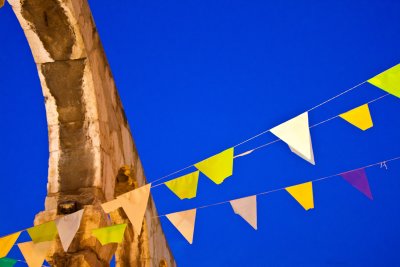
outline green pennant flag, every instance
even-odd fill
[[[92,236],[96,237],[102,245],[105,245],[111,243],[120,243],[122,242],[127,224],[117,224],[119,225],[114,225],[106,227],[96,229],[92,230]]]
[[[377,87],[399,98],[400,98],[400,64],[397,65],[387,70],[368,80],[368,82]]]
[[[44,223],[27,229],[27,231],[33,242],[36,243],[47,241],[51,241],[54,240],[57,234],[57,227],[55,221],[49,221],[51,222]]]
[[[8,258],[1,258],[0,261],[0,267],[12,267],[16,264],[17,260]]]

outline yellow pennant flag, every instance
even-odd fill
[[[20,236],[21,232],[16,232],[16,233],[6,236],[0,238],[0,258],[6,257],[9,252],[15,243],[19,236]]]
[[[364,131],[374,126],[373,125],[373,124],[368,104],[363,105],[356,108],[341,114],[339,116],[346,121]]]
[[[301,184],[285,188],[287,192],[301,204],[305,210],[313,209],[314,207],[313,193],[312,182],[309,182]]]
[[[122,203],[118,198],[104,203],[102,204],[101,205],[105,213],[109,213],[113,211],[118,209],[118,208],[122,207]]]
[[[196,171],[191,173],[172,180],[164,183],[167,187],[181,199],[186,199],[184,198],[190,199],[196,197],[198,184],[199,175],[199,171]]]
[[[114,225],[97,229],[92,230],[92,236],[96,237],[102,245],[105,245],[111,243],[120,243],[122,242],[127,224],[117,224],[119,225]]]
[[[193,242],[194,229],[195,225],[196,213],[196,209],[191,209],[193,210],[189,210],[167,214],[166,216],[169,220],[185,238],[191,245]]]
[[[151,183],[141,187],[124,194],[117,197],[121,202],[124,210],[129,220],[132,224],[135,232],[138,236],[140,234],[145,213],[147,206],[150,193]]]
[[[31,242],[19,243],[18,246],[26,261],[28,266],[31,267],[42,267],[43,262],[53,243],[52,241],[46,241],[48,242],[43,242],[37,243]]]
[[[27,229],[27,231],[31,238],[34,243],[37,243],[46,241],[50,241],[54,240],[57,234],[57,229],[55,221],[49,221],[51,222],[44,223]]]
[[[400,64],[397,65],[387,70],[368,80],[368,82],[377,87],[395,96],[400,98]]]
[[[220,153],[202,161],[194,165],[198,169],[216,184],[221,184],[224,180],[232,175],[233,169],[234,148],[230,148]]]

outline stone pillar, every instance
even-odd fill
[[[149,200],[142,231],[138,236],[129,223],[123,244],[101,246],[97,240],[90,236],[90,230],[112,224],[111,219],[101,210],[100,204],[113,199],[118,195],[143,185],[146,181],[141,163],[131,135],[127,120],[88,5],[87,0],[8,0],[12,7],[25,33],[37,67],[45,102],[48,127],[50,157],[48,175],[47,194],[44,211],[38,214],[35,219],[35,224],[54,219],[61,215],[68,214],[80,209],[85,209],[81,227],[68,252],[63,251],[59,241],[54,246],[47,260],[53,266],[108,266],[112,256],[116,251],[117,266],[176,266],[162,230],[153,200]],[[111,214],[112,221],[116,223],[127,222],[125,213],[120,209]]]

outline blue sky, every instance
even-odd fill
[[[222,0],[162,1],[149,0],[145,1],[89,1],[149,182],[201,160],[289,119],[400,62],[400,2],[384,0],[354,1],[228,1]],[[400,162],[392,162],[387,170],[376,167],[367,169],[374,201],[369,200],[339,177],[314,183],[315,210],[306,212],[284,191],[260,197],[258,201],[258,232],[231,211],[229,204],[198,210],[194,245],[189,245],[165,218],[160,219],[178,266],[365,266],[400,266],[398,259],[400,214],[399,185]],[[370,105],[374,127],[365,133],[337,118],[311,130],[316,162],[315,167],[293,154],[280,142],[235,161],[234,174],[219,187],[201,175],[197,199],[181,201],[164,187],[157,187],[152,192],[160,215],[278,188],[353,169],[400,155],[398,139],[400,103],[396,97],[389,96]],[[34,63],[24,35],[10,8],[7,4],[0,12],[0,113],[2,117],[0,136],[0,201],[1,215],[0,236],[31,226],[35,213],[42,211],[46,192],[48,148],[46,119],[42,94]],[[366,84],[310,113],[310,124],[315,124],[380,96],[385,92]],[[270,133],[238,149],[238,153],[275,139]],[[17,250],[11,254],[21,259]]]

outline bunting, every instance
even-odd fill
[[[150,193],[151,183],[141,187],[124,194],[117,197],[121,202],[123,208],[128,218],[132,224],[137,235],[139,235],[141,231],[142,227],[143,220],[147,206]]]
[[[190,199],[196,197],[198,184],[199,175],[199,171],[196,171],[191,173],[172,180],[164,183],[169,189],[181,199],[186,199],[184,198]]]
[[[17,262],[17,260],[9,258],[0,258],[0,267],[13,267]]]
[[[56,221],[50,221],[27,229],[27,231],[31,238],[34,243],[37,243],[46,241],[50,241],[54,240],[57,234],[57,228],[55,222]]]
[[[346,112],[339,115],[340,117],[348,122],[353,125],[364,131],[372,127],[373,127],[373,122],[371,117],[369,107],[367,103],[363,105]]]
[[[192,210],[188,210],[169,214],[165,215],[168,219],[185,238],[191,245],[193,242],[194,229],[195,225],[196,213],[196,209],[190,209]]]
[[[232,147],[220,153],[202,161],[194,165],[195,167],[215,183],[220,185],[224,180],[232,175],[233,171],[234,148]]]
[[[28,266],[31,267],[41,267],[53,243],[54,242],[50,241],[37,243],[31,242],[19,243],[18,246],[26,261]]]
[[[112,200],[105,203],[101,204],[101,206],[105,213],[109,213],[113,211],[118,209],[118,208],[122,207],[122,203],[121,202],[119,198]]]
[[[312,164],[315,164],[312,145],[310,132],[309,128],[308,111],[302,114],[273,128],[269,131],[286,143],[294,153],[298,155]]]
[[[343,178],[355,188],[361,192],[370,199],[372,200],[373,199],[368,180],[365,170],[366,169],[358,169],[349,172],[343,173],[341,175],[342,179]]]
[[[256,195],[248,197],[247,197],[234,200],[230,201],[230,203],[235,213],[236,214],[240,216],[247,222],[256,230],[257,230],[257,204]]]
[[[312,182],[305,182],[307,183],[299,184],[294,186],[286,187],[285,190],[297,201],[298,201],[301,206],[306,210],[313,209],[314,207],[313,190],[312,186]]]
[[[125,231],[127,224],[117,224],[119,225],[114,225],[106,227],[96,229],[92,230],[92,236],[96,237],[102,245],[105,245],[111,243],[121,243],[123,239]]]
[[[387,70],[368,80],[368,82],[377,87],[395,96],[400,98],[400,64],[397,65]]]
[[[16,233],[3,237],[0,238],[0,258],[5,258],[19,237],[21,233],[22,232],[16,232]]]
[[[73,240],[77,231],[79,229],[82,217],[84,211],[83,209],[76,212],[62,217],[57,219],[56,220],[55,222],[64,251],[67,252],[69,247]]]

